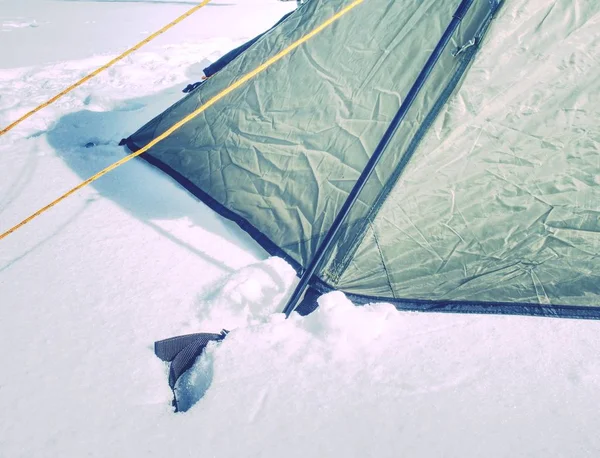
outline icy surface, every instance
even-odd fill
[[[281,457],[516,456],[596,457],[600,452],[600,358],[600,323],[540,318],[399,313],[386,304],[355,308],[338,292],[321,298],[322,307],[310,317],[286,320],[278,313],[296,279],[291,268],[279,259],[269,257],[242,231],[213,213],[160,172],[138,159],[106,176],[0,243],[0,457],[124,457],[149,456]],[[116,143],[180,97],[180,89],[199,78],[203,65],[272,24],[294,4],[273,1],[229,0],[207,7],[147,47],[0,138],[0,232],[124,154]],[[192,6],[194,2],[156,2],[0,0],[0,123],[2,127]],[[165,366],[152,354],[152,341],[188,332],[217,331],[224,326],[233,330],[223,344],[213,345],[185,378],[192,407],[186,414],[172,414]]]

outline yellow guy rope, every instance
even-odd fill
[[[241,86],[248,81],[256,76],[319,33],[327,27],[335,22],[351,10],[366,0],[354,0],[353,2],[316,28],[250,72],[246,74],[240,79],[232,84],[191,113],[136,152],[129,155],[107,167],[70,190],[49,204],[39,210],[15,226],[0,235],[0,241],[4,238],[82,188],[125,163],[142,154],[169,136],[177,130],[233,91]]]
[[[212,0],[205,0],[188,11],[145,39],[123,53],[106,64],[86,76],[47,101],[38,106],[21,117],[0,131],[0,137],[31,116],[39,111],[55,102],[62,97],[115,64],[131,54],[152,40],[188,17],[208,4]]]

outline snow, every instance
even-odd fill
[[[599,322],[519,317],[401,313],[384,304],[354,308],[340,292],[326,295],[314,315],[285,320],[279,312],[296,281],[293,269],[280,259],[268,257],[244,232],[208,209],[170,179],[141,160],[131,161],[0,242],[0,457],[128,457],[141,456],[292,457],[503,456],[586,457],[599,455],[600,335]],[[138,52],[0,138],[0,232],[125,154],[117,142],[181,97],[181,89],[199,78],[203,65],[272,24],[294,5],[273,0],[226,0],[203,9]],[[193,6],[196,2],[0,0],[0,126],[8,123]],[[222,344],[213,345],[183,380],[189,411],[173,414],[166,366],[152,354],[154,340],[191,332],[233,329]]]

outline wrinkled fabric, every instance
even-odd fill
[[[474,40],[495,1],[475,0],[362,193],[319,276],[324,283],[354,294],[393,299],[455,300],[600,306],[598,263],[600,217],[599,102],[599,8],[593,1],[549,1],[541,7],[522,0],[506,0],[481,41]],[[450,20],[460,1],[418,0],[368,0],[150,150],[149,158],[202,194],[201,198],[249,231],[272,253],[285,255],[300,270],[307,265]],[[131,136],[129,145],[143,146],[225,88],[350,4],[350,0],[312,0],[264,35],[207,82]]]
[[[508,2],[501,11],[459,91],[445,107],[374,221],[338,287],[349,291],[402,298],[469,300],[600,306],[600,26],[600,4],[593,1],[551,1],[542,7],[521,0]],[[374,246],[382,247],[376,254]]]
[[[399,2],[391,0],[370,0],[356,8],[283,59],[229,95],[149,151],[151,155],[184,176],[222,205],[246,220],[302,266],[308,263],[360,173],[447,25],[459,1],[416,0]],[[129,139],[139,146],[144,145],[232,83],[320,25],[351,2],[347,0],[315,0],[304,5],[194,92],[157,117]],[[361,200],[377,195],[380,187],[374,180]]]

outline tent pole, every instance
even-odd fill
[[[336,240],[340,230],[363,188],[370,177],[394,135],[398,129],[455,31],[474,1],[475,0],[462,0],[454,14],[450,23],[419,74],[415,82],[409,91],[374,152],[362,172],[316,252],[313,258],[301,276],[298,284],[287,303],[283,311],[287,319],[296,308],[309,285],[309,281],[319,268],[330,248]]]

